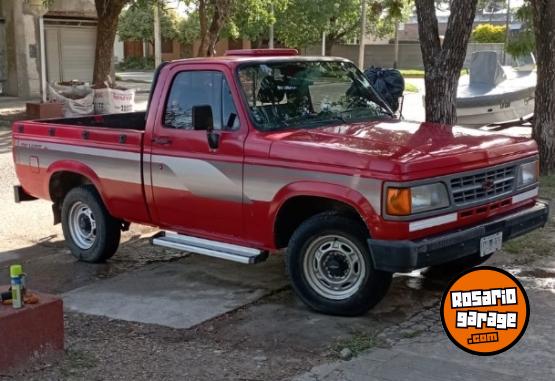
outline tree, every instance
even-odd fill
[[[232,9],[235,3],[235,0],[197,0],[198,14],[199,15],[200,43],[197,54],[199,56],[211,56],[215,55],[215,46],[219,39],[222,30],[226,23],[230,19]]]
[[[178,33],[177,37],[179,41],[183,44],[191,44],[200,37],[200,26],[198,13],[196,11],[189,14],[181,19],[178,24]]]
[[[93,75],[93,83],[97,86],[102,87],[107,78],[111,72],[112,65],[114,44],[116,35],[119,16],[124,6],[128,0],[95,0],[95,5],[97,13],[97,31],[95,53],[95,59]]]
[[[117,27],[119,37],[123,40],[148,41],[154,47],[154,17],[152,7],[155,6],[151,3],[144,2],[142,3],[135,3],[127,9],[123,11],[119,18],[118,29]],[[174,10],[160,7],[160,26],[162,38],[172,40],[178,38],[180,21],[178,15]]]
[[[360,24],[360,16],[361,0],[322,0],[312,3],[301,0],[291,0],[287,7],[276,15],[279,22],[276,26],[276,34],[279,40],[287,45],[295,47],[303,47],[321,42],[323,32],[326,32],[326,54],[330,54],[331,48],[334,44],[357,37]],[[403,18],[403,11],[410,1],[404,0],[367,0],[368,4],[367,21],[367,32],[377,36],[382,36],[393,33],[395,22]]]
[[[268,38],[269,26],[276,23],[276,14],[283,12],[291,0],[242,0],[236,2],[232,12],[233,14],[226,28],[225,33],[231,37],[236,38],[244,38],[254,42],[254,46],[259,46],[263,39]],[[273,4],[274,12],[271,11]]]
[[[537,68],[537,83],[535,95],[535,114],[533,128],[533,137],[538,143],[540,155],[540,167],[543,174],[553,174],[555,170],[555,0],[528,0],[532,12],[536,46]]]
[[[456,110],[455,103],[458,82],[466,54],[466,48],[469,40],[476,11],[477,0],[451,1],[450,12],[446,32],[442,43],[439,35],[435,4],[435,0],[415,0],[418,22],[419,35],[425,72],[425,99],[426,121],[450,124],[456,123]]]
[[[534,32],[532,6],[528,3],[526,3],[515,12],[515,18],[521,22],[521,28],[519,32],[516,36],[511,36],[505,48],[508,53],[515,57],[519,57],[527,55],[535,51],[535,39]]]

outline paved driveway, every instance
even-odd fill
[[[0,131],[0,283],[8,283],[8,265],[21,262],[29,276],[29,286],[37,290],[61,294],[66,298],[66,355],[59,359],[40,359],[12,376],[24,380],[63,379],[97,379],[99,374],[106,379],[175,379],[210,380],[229,379],[278,380],[291,378],[337,380],[377,379],[382,380],[429,379],[450,379],[450,370],[467,371],[469,375],[512,380],[530,371],[530,379],[543,379],[554,374],[555,355],[549,336],[555,329],[551,317],[555,312],[553,293],[555,281],[553,242],[549,240],[542,252],[502,253],[489,262],[518,273],[532,296],[532,317],[528,333],[506,356],[489,360],[470,358],[448,342],[438,322],[437,308],[442,291],[451,276],[424,271],[397,275],[386,298],[367,315],[356,318],[340,318],[313,313],[298,301],[289,288],[280,255],[259,266],[249,267],[149,246],[148,238],[156,229],[133,225],[130,231],[123,234],[122,244],[117,254],[105,264],[94,265],[77,262],[65,248],[60,226],[53,226],[49,202],[41,201],[13,204],[12,185],[17,182],[13,170],[9,131]],[[338,352],[345,347],[360,355],[351,361],[338,361]],[[544,236],[555,236],[552,226]]]

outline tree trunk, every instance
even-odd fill
[[[540,158],[540,166],[542,174],[546,175],[555,173],[555,0],[531,0],[533,16],[536,45],[537,77],[537,84],[535,94],[535,115],[533,129],[533,136],[539,146]]]
[[[123,7],[127,0],[95,0],[95,3],[98,17],[94,67],[93,76],[93,81],[94,85],[102,87],[107,79],[111,72],[112,65],[114,44],[117,30],[118,19]]]
[[[330,56],[332,55],[332,51],[333,45],[338,41],[336,41],[331,38],[327,36],[326,35],[325,48],[325,54],[326,56]]]
[[[214,56],[216,52],[215,48],[220,36],[220,32],[230,17],[234,0],[210,0],[211,14],[211,21],[208,27],[208,12],[206,0],[199,0],[200,33],[200,44],[198,50],[198,56]]]
[[[207,0],[199,0],[198,13],[199,11],[200,35],[200,42],[197,53],[197,56],[204,56],[207,49],[208,42],[207,35],[207,29],[208,19],[206,3]]]
[[[448,124],[456,124],[456,109],[455,104],[457,87],[460,74],[465,59],[467,46],[470,36],[476,11],[477,0],[451,1],[450,14],[443,43],[440,40],[434,0],[415,0],[418,20],[419,36],[425,72],[425,82],[426,94],[425,99],[426,121]]]

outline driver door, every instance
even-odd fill
[[[246,137],[246,125],[240,124],[235,105],[235,97],[232,93],[225,75],[221,70],[177,70],[172,73],[171,81],[166,81],[166,100],[164,108],[158,117],[157,127],[152,137],[150,167],[154,213],[157,224],[165,228],[188,234],[206,237],[237,236],[242,234],[243,224],[243,143]],[[206,130],[194,130],[192,112],[194,106],[211,106],[214,130],[219,136],[219,146],[214,149],[209,147]]]

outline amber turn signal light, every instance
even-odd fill
[[[399,216],[403,216],[410,215],[412,207],[411,202],[411,193],[410,188],[387,188],[386,206],[386,210],[388,215]]]

